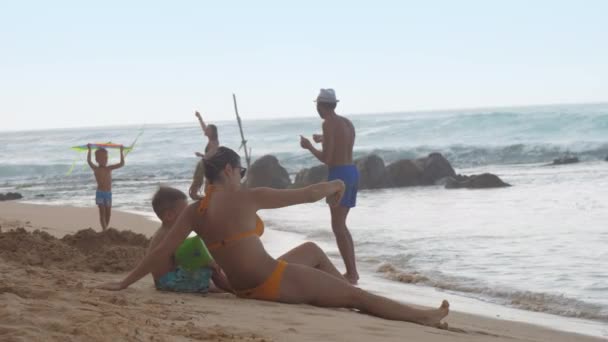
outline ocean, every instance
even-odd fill
[[[348,223],[354,239],[363,287],[395,298],[420,304],[435,305],[444,297],[452,301],[452,309],[546,325],[555,328],[608,337],[608,179],[608,104],[589,104],[359,115],[350,116],[357,130],[355,156],[375,153],[383,157],[387,164],[400,159],[421,157],[431,152],[441,152],[460,174],[492,172],[514,186],[508,188],[481,190],[449,190],[436,186],[362,191]],[[134,151],[127,156],[125,167],[114,173],[113,200],[115,208],[151,216],[150,198],[159,184],[167,184],[187,191],[196,162],[195,151],[202,151],[206,142],[193,116],[192,122],[183,124],[67,129],[21,132],[0,132],[0,192],[19,191],[27,202],[55,205],[94,206],[95,181],[86,164],[86,154],[70,150],[71,146],[95,142],[130,143],[143,130]],[[343,268],[329,224],[329,211],[324,203],[316,203],[260,213],[270,228],[264,238],[268,250],[277,256],[288,248],[308,240],[315,241],[325,249],[339,267]],[[312,156],[299,147],[299,134],[319,133],[321,122],[315,112],[310,117],[272,120],[248,120],[244,114],[244,129],[254,159],[265,154],[274,154],[293,177],[302,168],[318,165]],[[236,122],[218,122],[221,143],[237,150],[241,141]],[[572,153],[580,158],[581,163],[559,166],[547,166],[553,159]],[[118,160],[118,152],[112,152],[111,162]],[[74,161],[74,171],[67,175]]]

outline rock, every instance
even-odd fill
[[[248,171],[246,182],[246,186],[250,188],[261,187],[268,187],[278,189],[283,189],[288,188],[291,184],[291,180],[287,171],[280,165],[278,160],[275,156],[269,155],[265,155],[254,162]]]
[[[372,154],[356,160],[355,164],[359,171],[360,176],[359,185],[359,190],[368,189],[378,189],[387,187],[389,184],[388,174],[383,159],[375,154]]]
[[[39,198],[43,198],[46,196],[43,194],[38,194],[34,197]]]
[[[552,166],[553,165],[560,165],[571,164],[580,162],[580,160],[575,156],[564,156],[553,160]]]
[[[382,158],[374,154],[358,159],[355,162],[360,174],[359,190],[374,189],[392,187],[399,187],[423,185],[432,185],[440,179],[447,177],[455,177],[456,173],[448,161],[439,153],[433,153],[426,157],[413,160],[400,160],[386,167]],[[320,165],[309,169],[304,169],[297,174],[293,187],[301,187],[316,183],[327,179],[327,166]]]
[[[422,166],[423,173],[421,177],[421,185],[432,185],[439,180],[446,177],[455,177],[456,174],[453,168],[449,162],[442,154],[438,153],[431,153],[427,158],[418,159],[415,161],[418,166]]]
[[[608,155],[605,159],[605,161],[608,161]]]
[[[14,193],[10,192],[5,194],[0,194],[0,201],[16,200],[21,199],[24,197],[19,193]]]
[[[440,180],[449,177],[456,177],[456,173],[450,163],[439,153],[432,153],[424,158],[420,158],[412,160],[400,160],[388,166],[387,170],[390,186],[399,187],[425,185],[434,185]]]
[[[328,174],[328,169],[326,165],[319,165],[314,167],[302,170],[296,174],[295,180],[292,186],[294,188],[299,188],[327,180]]]
[[[452,177],[447,177],[439,181],[444,183],[446,189],[456,189],[461,188],[476,189],[489,188],[508,187],[512,185],[504,182],[497,176],[493,174],[488,173],[484,173],[479,175],[465,176],[459,175]]]
[[[423,169],[415,161],[409,160],[401,160],[387,166],[387,172],[390,182],[390,186],[397,187],[415,186],[421,184],[421,178],[423,173]]]

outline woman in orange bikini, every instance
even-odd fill
[[[193,229],[204,240],[217,264],[223,269],[238,297],[289,303],[308,304],[323,307],[336,307],[353,308],[378,317],[441,327],[445,325],[440,321],[448,314],[449,304],[445,300],[438,309],[423,310],[414,308],[380,296],[375,295],[349,284],[329,260],[323,251],[313,243],[306,243],[275,259],[266,252],[259,236],[263,234],[264,226],[257,214],[258,210],[279,208],[298,204],[314,202],[327,197],[330,203],[339,204],[344,188],[342,181],[325,182],[294,190],[277,190],[266,188],[245,189],[241,187],[241,180],[247,170],[241,167],[239,154],[222,146],[205,164],[205,173],[211,184],[207,189],[205,198],[189,206],[182,214],[162,243],[149,253],[125,279],[119,282],[103,284],[100,288],[108,290],[120,290],[126,288],[152,271],[156,262],[172,254]]]

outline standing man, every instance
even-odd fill
[[[353,162],[353,149],[355,138],[355,129],[350,120],[336,114],[335,110],[338,101],[334,89],[321,89],[316,101],[318,113],[323,120],[322,135],[314,134],[312,139],[318,143],[322,143],[322,150],[317,150],[308,139],[302,136],[300,141],[301,147],[308,150],[319,160],[328,166],[329,170],[328,181],[339,179],[345,183],[345,193],[339,206],[330,207],[333,230],[339,250],[346,266],[345,278],[353,284],[357,284],[359,277],[356,267],[353,239],[346,225],[346,221],[350,208],[355,207],[359,180],[359,173]]]

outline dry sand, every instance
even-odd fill
[[[600,339],[546,329],[536,326],[454,312],[447,319],[451,328],[447,331],[408,323],[383,320],[347,310],[325,309],[302,305],[291,305],[239,299],[227,294],[200,295],[165,293],[154,290],[150,276],[119,293],[92,289],[94,285],[110,280],[118,280],[143,254],[148,237],[153,233],[157,224],[135,215],[115,212],[112,226],[141,233],[110,231],[103,233],[86,230],[73,234],[81,229],[96,226],[96,210],[68,207],[47,207],[11,202],[0,203],[0,312],[0,341],[272,341],[575,341],[600,341]],[[36,229],[45,227],[42,232],[30,233]],[[9,231],[20,227],[25,229]]]
[[[97,207],[91,207],[85,208],[64,206],[64,207],[22,203],[13,201],[0,202],[0,225],[6,225],[21,226],[27,229],[39,229],[57,237],[62,237],[67,234],[71,234],[79,230],[91,227],[96,230],[100,230],[99,216]],[[110,226],[120,230],[130,230],[136,233],[143,234],[150,237],[160,225],[160,223],[139,215],[112,210],[112,216],[110,222]]]

